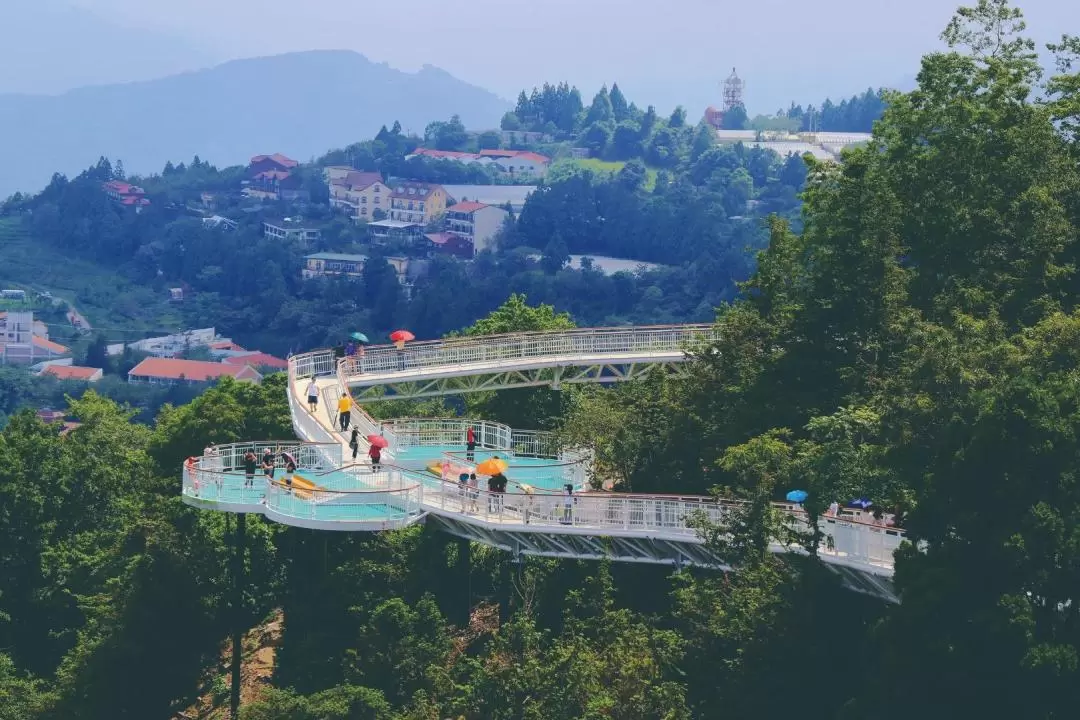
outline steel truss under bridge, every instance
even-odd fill
[[[424,521],[439,530],[459,538],[497,548],[518,557],[525,555],[563,559],[626,562],[672,566],[676,568],[693,567],[729,571],[733,568],[711,552],[704,543],[696,539],[679,540],[651,537],[606,535],[554,532],[539,528],[534,532],[477,523],[473,520],[445,514],[429,513]],[[895,603],[899,602],[890,578],[866,572],[847,566],[824,563],[828,568],[840,577],[841,585],[850,590]]]
[[[566,384],[623,382],[643,377],[657,371],[673,375],[685,374],[685,365],[666,360],[616,363],[597,362],[592,364],[514,369],[473,370],[470,375],[449,375],[438,377],[428,377],[421,380],[366,378],[357,375],[348,379],[355,400],[368,402],[390,399],[410,399],[527,387],[550,387],[557,389]]]

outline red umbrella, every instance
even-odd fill
[[[415,340],[414,334],[407,330],[396,330],[388,336],[394,342],[406,342]]]
[[[371,445],[384,449],[388,447],[388,442],[383,436],[379,435],[372,434],[367,436],[367,439]]]

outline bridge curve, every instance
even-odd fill
[[[363,355],[340,360],[342,378],[357,400],[411,399],[469,392],[540,386],[559,387],[563,384],[624,381],[636,378],[659,367],[672,367],[687,360],[687,350],[716,338],[718,332],[713,325],[689,324],[662,326],[595,328],[459,337],[409,343],[401,347],[384,345],[368,347]]]
[[[413,344],[411,356],[392,346],[369,348],[362,360],[336,358],[330,349],[290,357],[288,398],[293,427],[302,442],[288,441],[311,487],[299,491],[259,478],[249,487],[239,471],[242,448],[264,449],[263,443],[221,447],[213,457],[192,458],[184,465],[183,501],[197,507],[236,512],[258,512],[275,521],[311,529],[369,531],[401,528],[424,520],[453,535],[520,555],[727,568],[724,559],[711,555],[693,518],[720,523],[734,506],[709,497],[589,492],[586,480],[587,453],[552,446],[551,438],[541,433],[513,430],[497,423],[459,419],[402,419],[379,422],[354,402],[350,421],[361,430],[361,454],[367,451],[364,435],[381,434],[388,442],[382,473],[372,473],[369,465],[352,463],[345,433],[336,426],[336,400],[353,389],[378,388],[442,382],[449,378],[489,378],[471,389],[495,389],[562,382],[616,381],[630,379],[625,373],[614,376],[556,374],[560,369],[577,368],[676,365],[686,360],[686,349],[714,337],[710,326],[694,325],[653,328],[610,328],[455,339]],[[817,555],[850,589],[894,602],[898,600],[892,588],[893,552],[906,540],[903,530],[875,525],[865,513],[844,510],[841,516],[817,519],[824,540]],[[447,459],[463,463],[464,433],[468,425],[477,433],[478,453],[501,453],[514,473],[548,473],[537,487],[515,482],[507,493],[470,492],[425,470],[426,463]],[[775,508],[792,528],[807,530],[811,521],[798,506],[778,503]],[[492,379],[502,373],[551,372],[513,385]],[[320,393],[320,407],[311,413],[304,397],[313,378]],[[445,384],[405,398],[464,391]],[[773,553],[803,552],[800,547],[773,542]],[[543,471],[523,464],[531,456],[549,460]],[[576,488],[570,500],[552,490],[566,483]]]

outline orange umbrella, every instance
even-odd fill
[[[401,342],[406,342],[414,340],[415,338],[414,334],[407,330],[396,330],[389,336],[392,341],[396,343]]]
[[[494,457],[480,463],[476,467],[476,472],[485,475],[493,475],[500,474],[509,468],[508,463],[498,457]]]

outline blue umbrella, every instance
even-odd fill
[[[808,498],[808,492],[801,490],[794,490],[787,493],[786,497],[787,501],[794,503],[802,503]]]
[[[848,503],[848,507],[853,508],[859,508],[865,510],[873,504],[869,499],[865,498],[860,498],[852,500]]]
[[[368,343],[369,341],[368,337],[364,334],[360,332],[353,332],[350,336],[352,339],[362,343]]]

